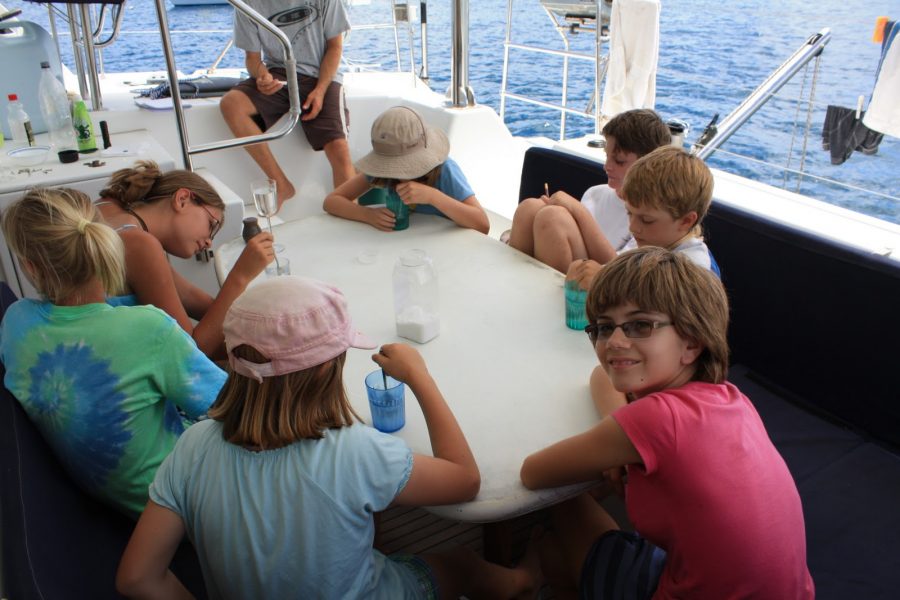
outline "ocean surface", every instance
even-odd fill
[[[832,165],[820,139],[827,105],[856,107],[860,95],[866,107],[874,85],[881,45],[870,40],[878,15],[900,19],[898,0],[872,0],[862,3],[841,0],[760,2],[753,0],[663,0],[661,10],[659,67],[657,77],[656,109],[665,119],[680,118],[690,125],[687,142],[695,141],[715,113],[723,118],[813,34],[828,26],[833,35],[821,58],[811,114],[806,101],[813,80],[812,68],[794,78],[708,160],[710,165],[900,224],[900,140],[885,136],[875,156],[856,152],[842,165]],[[470,40],[469,81],[478,102],[499,110],[507,7],[506,0],[477,0],[470,2]],[[210,67],[231,38],[232,14],[231,6],[166,6],[178,68],[185,73]],[[106,71],[164,70],[154,1],[127,1],[123,36],[103,52],[103,66]],[[562,92],[562,58],[511,50],[508,91],[559,104]],[[428,67],[431,87],[442,92],[448,88],[450,75],[450,0],[428,2]],[[563,41],[537,0],[515,0],[511,36],[513,42],[563,49]],[[352,31],[345,44],[345,55],[351,62],[397,69],[392,33],[387,30]],[[515,135],[559,137],[559,113],[509,99],[506,108],[506,124]],[[568,93],[569,107],[586,109],[593,87],[593,66],[585,61],[571,60]],[[372,0],[371,4],[351,7],[353,24],[387,23],[391,19],[388,0]],[[22,8],[24,17],[49,27],[46,7],[18,0],[2,2],[9,9]],[[566,124],[568,138],[593,132],[592,120],[570,115]],[[592,53],[593,32],[568,36],[571,50]],[[243,67],[243,53],[232,47],[219,65],[223,67]],[[402,67],[409,68],[409,38],[405,30],[400,37]],[[417,68],[420,62],[418,22],[411,30]],[[70,44],[63,43],[63,61],[74,70]],[[784,168],[798,169],[802,159],[806,175],[801,179]],[[806,123],[810,121],[810,134],[804,142]],[[851,187],[832,184],[833,179]]]

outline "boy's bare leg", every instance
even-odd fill
[[[542,572],[554,589],[577,589],[585,560],[589,551],[598,538],[608,531],[620,529],[615,521],[587,492],[554,507],[551,513],[552,531],[547,532],[542,539],[540,550]]]
[[[442,553],[424,555],[420,557],[428,563],[439,585],[442,599],[456,599],[462,596],[476,600],[482,598],[488,599],[530,597],[536,594],[542,584],[542,577],[540,571],[540,560],[537,544],[530,543],[528,550],[518,566],[511,568],[503,567],[484,560],[469,548],[461,547]]]
[[[332,170],[334,189],[356,175],[356,171],[350,157],[348,141],[344,138],[340,138],[331,141],[325,144],[323,148]]]
[[[514,214],[509,239],[509,245],[526,254],[534,257],[534,233],[533,229],[535,217],[539,211],[547,206],[545,202],[539,198],[529,198],[522,201],[518,206]]]
[[[565,273],[574,259],[588,258],[586,247],[580,231],[574,218],[566,208],[558,205],[549,205],[538,212],[534,219],[534,257],[561,272]]]
[[[256,114],[256,108],[245,94],[236,90],[231,90],[224,95],[220,103],[220,109],[227,124],[236,137],[243,137],[262,134],[261,130],[252,117]],[[244,147],[248,153],[267,176],[275,180],[277,187],[279,208],[282,203],[295,195],[295,188],[279,165],[271,151],[268,144],[262,143]]]

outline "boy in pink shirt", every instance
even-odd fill
[[[773,446],[753,405],[736,387],[726,381],[728,302],[719,279],[681,254],[650,246],[624,253],[604,267],[594,281],[587,299],[588,332],[601,364],[591,376],[591,393],[603,419],[594,428],[528,456],[522,467],[521,478],[528,488],[550,487],[608,477],[615,480],[626,472],[626,508],[638,533],[622,532],[611,517],[586,493],[555,508],[552,529],[543,539],[542,565],[546,576],[558,586],[578,588],[582,598],[814,598],[814,587],[806,563],[805,530],[799,494],[784,461]]]

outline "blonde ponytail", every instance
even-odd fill
[[[121,293],[125,286],[123,245],[117,233],[101,221],[99,213],[87,196],[81,192],[70,188],[33,188],[4,212],[2,226],[8,245],[20,260],[30,264],[29,272],[38,291],[51,302],[59,303],[95,277],[100,280],[107,294],[114,295]]]

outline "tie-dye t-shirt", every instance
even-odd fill
[[[198,349],[194,341],[167,314],[152,306],[115,307],[100,303],[77,306],[63,306],[27,299],[18,301],[8,309],[0,327],[0,356],[6,369],[5,384],[26,410],[69,473],[85,490],[134,517],[141,512],[148,498],[148,489],[156,471],[190,421],[181,416],[179,409],[191,420],[204,415],[224,383],[227,376]]]

